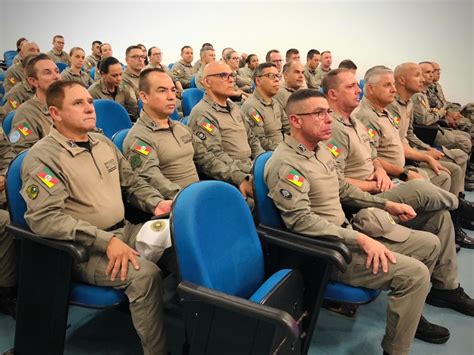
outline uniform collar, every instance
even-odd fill
[[[273,104],[273,98],[271,98],[271,102],[269,103],[267,103],[264,99],[259,93],[256,89],[253,93],[254,97],[261,103],[265,106],[272,106]]]
[[[168,118],[168,120],[169,128],[159,127],[153,119],[143,110],[140,113],[139,121],[141,122],[147,127],[153,131],[166,130],[170,129],[173,130],[175,125],[178,123]]]
[[[334,110],[331,114],[332,118],[338,121],[344,125],[345,126],[351,127],[355,126],[353,118],[350,115],[349,118],[349,122],[341,115],[335,111]]]
[[[399,104],[403,106],[407,106],[411,100],[411,98],[410,98],[407,100],[403,100],[398,93],[396,93],[395,98],[395,99]]]
[[[316,73],[316,69],[311,69],[308,64],[305,64],[305,68],[309,73],[314,74]]]
[[[125,74],[126,74],[133,78],[139,78],[139,75],[137,75],[131,72],[128,66],[127,67],[125,70]]]
[[[210,96],[206,94],[203,99],[206,103],[207,103],[215,110],[219,112],[229,113],[231,112],[233,108],[233,104],[230,99],[227,99],[226,101],[228,108],[224,107],[223,107],[214,101]]]
[[[192,64],[188,64],[183,61],[185,60],[180,60],[179,63],[180,63],[184,66],[193,68],[191,67],[193,67]]]
[[[109,95],[113,95],[114,93],[108,91],[108,90],[104,82],[103,78],[101,78],[99,82],[101,92],[104,94]],[[116,88],[115,95],[116,96],[117,96],[121,90],[121,86],[120,85]]]
[[[86,150],[85,148],[78,146],[75,142],[61,134],[53,125],[51,128],[49,135],[61,145],[66,150],[73,156],[75,156]],[[99,141],[95,138],[89,134],[88,133],[89,142],[91,146],[95,146]]]
[[[41,111],[43,114],[48,116],[50,115],[49,112],[47,104],[42,104],[39,100],[36,94],[32,97],[31,102],[31,103],[38,107]]]
[[[290,147],[298,154],[303,156],[307,158],[311,158],[315,155],[315,151],[311,151],[306,148],[303,144],[290,135],[285,135],[284,138],[284,142]]]
[[[287,91],[292,93],[296,91],[295,89],[288,87],[285,83],[284,87],[285,91],[286,89]]]
[[[365,97],[363,97],[362,101],[361,99],[361,104],[367,107],[377,114],[378,117],[381,117],[388,116],[388,113],[384,108],[382,112],[378,111],[376,107],[374,106],[372,102]]]

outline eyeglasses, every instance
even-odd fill
[[[270,79],[270,80],[281,79],[282,77],[282,75],[278,73],[274,74],[276,73],[265,73],[267,74],[263,74],[256,77],[266,77]]]
[[[132,55],[134,56],[130,56],[128,57],[136,60],[138,59],[145,60],[146,58],[146,56],[144,55]]]
[[[239,57],[231,57],[232,60],[239,60]]]
[[[220,78],[221,79],[226,81],[230,79],[229,78],[235,79],[237,75],[235,73],[231,72],[232,73],[224,72],[220,72],[222,73],[210,74],[205,77],[210,77],[215,76]]]
[[[303,116],[307,115],[308,116],[313,116],[317,119],[315,120],[321,120],[325,118],[329,115],[334,112],[333,110],[329,109],[317,109],[316,111],[307,113],[296,113],[295,115],[299,116]]]

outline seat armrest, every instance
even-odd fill
[[[68,241],[55,240],[46,236],[40,236],[30,231],[18,226],[10,224],[11,225],[7,225],[7,229],[14,235],[20,238],[23,238],[36,243],[55,249],[60,250],[65,252],[73,258],[75,264],[86,262],[89,258],[89,254],[86,248],[76,242]]]
[[[352,261],[352,255],[350,250],[345,244],[330,237],[325,237],[311,238],[298,234],[262,225],[257,226],[258,233],[269,243],[278,245],[293,250],[324,259],[332,263],[342,272],[346,271],[347,265]]]
[[[252,317],[267,323],[273,324],[281,329],[289,338],[291,342],[296,341],[300,335],[299,326],[296,320],[287,312],[271,307],[260,304],[241,298],[230,295],[185,281],[181,281],[177,288],[181,302],[192,301],[201,301],[217,307]]]

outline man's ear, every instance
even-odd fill
[[[54,121],[61,121],[60,113],[58,108],[54,106],[49,106],[48,110],[50,114]]]

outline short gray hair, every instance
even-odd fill
[[[373,83],[378,81],[378,77],[381,75],[386,74],[393,74],[393,71],[389,68],[385,66],[381,65],[380,65],[369,68],[365,74],[364,79],[365,84],[368,84]]]

